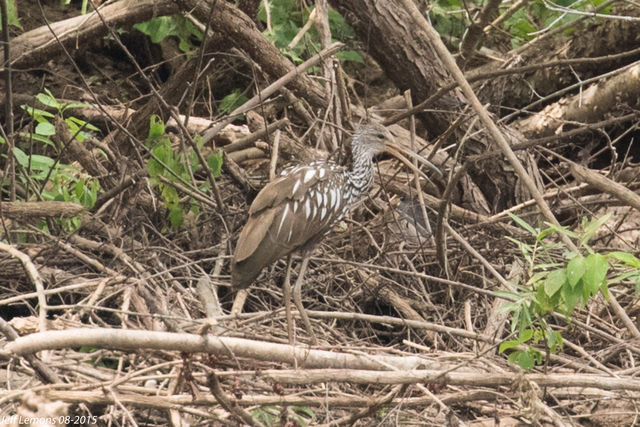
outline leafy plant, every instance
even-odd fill
[[[269,3],[271,23],[273,32],[265,31],[265,36],[270,40],[286,55],[296,62],[303,62],[303,57],[314,54],[322,49],[316,29],[312,27],[305,33],[300,43],[291,49],[286,48],[308,20],[312,10],[311,6],[306,8],[300,6],[296,0],[275,0]],[[339,13],[334,10],[329,10],[328,14],[330,31],[335,41],[347,42],[354,38],[355,33]],[[342,61],[352,61],[362,63],[362,57],[353,49],[337,53],[338,58]],[[258,17],[262,22],[267,22],[267,16],[264,2],[260,2]]]
[[[226,113],[230,113],[240,106],[244,104],[248,99],[239,89],[235,89],[232,93],[226,96],[222,99],[218,108],[221,112]]]
[[[23,29],[19,21],[18,15],[17,11],[16,0],[7,0],[7,20],[9,26],[14,26],[18,28]],[[2,29],[2,23],[0,19],[0,29]],[[0,12],[0,18],[2,15],[1,10]],[[1,0],[4,1],[6,0]]]
[[[88,0],[82,0],[81,7],[81,13],[82,15],[86,14],[88,4]],[[70,3],[71,5],[71,0],[60,0],[61,4],[61,6],[68,6]]]
[[[496,294],[512,300],[502,307],[503,311],[511,313],[511,331],[519,334],[517,339],[506,341],[500,345],[499,352],[502,353],[521,345],[527,346],[527,350],[515,350],[509,353],[509,360],[528,370],[542,362],[542,353],[532,346],[542,343],[549,352],[554,353],[562,349],[563,341],[561,333],[553,330],[548,321],[550,315],[554,312],[562,313],[570,319],[575,309],[584,307],[593,296],[600,292],[608,299],[608,285],[625,281],[635,283],[636,289],[640,289],[640,260],[631,253],[623,252],[599,253],[589,246],[589,242],[604,223],[609,219],[610,215],[590,221],[584,219],[579,229],[575,231],[552,225],[544,229],[534,228],[515,215],[510,215],[515,222],[535,238],[532,244],[507,237],[520,248],[521,253],[529,268],[528,280],[524,285],[516,286],[515,291],[497,291]],[[575,240],[578,251],[567,251],[563,244],[550,238],[561,234]],[[612,267],[621,272],[608,280]]]
[[[45,93],[40,93],[35,97],[41,104],[55,110],[55,114],[46,110],[24,105],[22,107],[37,122],[32,132],[21,132],[17,134],[20,138],[18,146],[14,148],[13,152],[17,165],[22,171],[18,176],[18,180],[27,188],[35,188],[42,199],[52,201],[65,201],[78,203],[88,208],[92,208],[96,202],[100,186],[98,180],[84,173],[77,166],[64,164],[44,154],[28,153],[24,147],[34,141],[57,150],[58,148],[51,138],[56,132],[55,126],[52,122],[57,116],[61,116],[77,140],[81,142],[91,136],[88,131],[100,131],[96,127],[78,118],[71,116],[64,118],[71,109],[85,106],[85,104],[61,103],[55,98],[49,90],[45,89]],[[74,230],[81,224],[78,218],[61,220],[61,224],[68,230]],[[42,223],[41,228],[46,228],[46,224]]]
[[[202,32],[190,21],[185,17],[181,15],[173,15],[171,16],[160,16],[134,25],[135,29],[150,37],[153,43],[160,43],[167,37],[173,36],[178,38],[179,42],[179,49],[186,53],[190,52],[193,48],[191,41],[192,37],[199,41],[202,40]]]
[[[510,42],[512,48],[516,48],[541,33],[574,21],[579,18],[581,13],[591,12],[605,1],[603,0],[588,1],[582,0],[530,0],[503,22],[504,28],[511,37]],[[435,29],[453,45],[457,46],[470,24],[469,13],[482,8],[485,2],[477,0],[473,0],[466,2],[459,0],[437,0],[430,4],[429,16]],[[505,13],[512,4],[507,2],[498,10],[500,14]],[[607,7],[599,12],[605,14],[610,13],[611,8]]]
[[[267,406],[259,407],[252,411],[252,417],[264,425],[269,426],[274,426],[285,425],[285,416],[296,423],[300,426],[307,426],[310,422],[314,420],[314,414],[312,410],[306,407],[294,406],[291,407],[283,413],[282,409],[276,406]]]
[[[56,148],[50,137],[56,134],[55,125],[50,121],[58,115],[61,116],[77,140],[81,142],[92,135],[87,131],[99,131],[98,128],[85,121],[73,116],[69,116],[65,118],[66,113],[72,109],[86,107],[88,104],[78,103],[63,103],[58,101],[46,87],[43,93],[36,94],[36,99],[45,106],[56,110],[56,114],[50,112],[45,110],[26,105],[21,106],[37,123],[33,132],[29,133],[21,132],[18,135],[25,140],[34,140]]]
[[[201,169],[197,154],[193,149],[175,151],[168,136],[165,135],[165,125],[157,115],[153,115],[150,119],[150,128],[146,143],[150,150],[152,155],[147,164],[147,169],[152,184],[160,190],[161,196],[169,212],[169,220],[173,228],[179,228],[182,224],[185,213],[190,210],[196,214],[200,211],[197,202],[190,198],[185,202],[181,201],[173,183],[187,185],[192,179],[192,175]],[[210,169],[213,176],[220,176],[222,164],[222,152],[214,152],[206,158],[207,165]],[[206,192],[209,188],[209,182],[200,185],[199,189]],[[202,149],[202,143],[198,142],[198,149]]]

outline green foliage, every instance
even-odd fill
[[[238,107],[245,103],[248,99],[239,89],[235,89],[232,93],[224,97],[220,103],[219,107],[218,107],[220,111],[228,114],[235,110]]]
[[[170,139],[166,136],[164,124],[158,116],[152,115],[150,119],[150,126],[146,143],[152,155],[147,164],[147,169],[151,183],[159,189],[162,198],[168,210],[170,223],[173,228],[178,228],[182,225],[185,214],[190,210],[197,214],[199,208],[193,199],[189,198],[185,201],[180,200],[178,193],[174,185],[165,182],[159,177],[163,177],[171,183],[185,184],[191,181],[191,173],[197,173],[201,168],[198,157],[194,150],[190,148],[182,151],[177,151],[172,147]],[[205,159],[214,177],[220,176],[222,163],[222,152],[214,152]],[[209,183],[200,184],[199,190],[204,191],[209,190]],[[202,149],[202,143],[198,141],[198,149]]]
[[[511,47],[515,48],[532,39],[538,34],[572,22],[582,16],[574,13],[566,13],[559,8],[565,8],[579,12],[591,12],[605,0],[586,1],[582,0],[555,0],[551,2],[547,0],[531,0],[525,4],[503,23],[504,30],[511,36]],[[459,0],[437,0],[431,3],[429,17],[436,30],[450,43],[456,47],[470,24],[468,10],[478,10],[485,6],[485,2],[480,0],[472,0],[466,3]],[[504,13],[512,4],[506,1],[499,10],[500,14]],[[605,14],[610,13],[610,6],[599,12]]]
[[[505,28],[513,37],[511,40],[512,47],[517,49],[522,43],[532,39],[541,32],[550,30],[573,22],[583,16],[576,13],[570,13],[571,9],[577,12],[592,12],[595,8],[605,1],[603,0],[590,1],[580,0],[558,0],[551,2],[544,0],[529,1],[526,6],[517,11],[515,14],[505,21]],[[605,14],[609,14],[612,8],[608,7],[599,12]],[[569,35],[576,28],[571,28],[564,32]],[[560,10],[560,8],[566,8],[567,12]]]
[[[201,42],[202,38],[202,32],[190,21],[185,17],[181,15],[173,15],[171,16],[162,16],[154,18],[144,22],[135,24],[134,28],[146,35],[150,37],[153,43],[160,43],[167,37],[173,36],[178,38],[180,50],[186,53],[190,52],[194,48],[190,40],[193,38]]]
[[[98,180],[84,173],[74,165],[68,165],[60,163],[53,158],[43,154],[28,153],[26,147],[32,147],[34,142],[38,142],[57,151],[58,147],[51,139],[56,133],[56,128],[52,121],[58,116],[63,117],[65,123],[80,143],[91,136],[87,131],[100,131],[96,127],[74,116],[64,117],[71,109],[84,106],[84,104],[68,104],[59,102],[46,88],[45,92],[37,95],[36,99],[44,106],[56,110],[56,113],[25,105],[21,106],[34,120],[36,124],[32,132],[18,132],[19,139],[13,152],[18,168],[23,173],[17,174],[18,180],[27,188],[36,189],[44,201],[66,201],[80,204],[89,209],[95,205],[100,187]],[[61,226],[70,231],[75,230],[80,224],[79,218],[60,220]],[[43,222],[42,228],[47,229]]]
[[[510,353],[509,360],[520,365],[524,369],[532,369],[534,365],[542,362],[541,353],[532,346],[543,342],[546,349],[552,353],[561,350],[563,340],[560,332],[553,331],[547,320],[553,312],[562,313],[570,319],[575,309],[584,307],[591,298],[599,292],[608,300],[608,285],[625,281],[635,284],[636,289],[640,289],[640,260],[631,253],[623,252],[599,253],[589,246],[589,242],[604,223],[609,219],[610,215],[590,221],[584,219],[578,230],[571,231],[564,228],[551,225],[544,229],[534,228],[515,215],[510,215],[514,222],[534,237],[534,243],[528,243],[508,238],[518,246],[529,269],[529,278],[524,285],[515,287],[516,291],[500,291],[495,293],[512,300],[502,307],[502,311],[511,313],[511,332],[518,332],[518,339],[503,342],[500,347],[500,353],[513,349],[518,346],[526,346],[527,350],[518,349]],[[577,252],[567,251],[563,245],[550,237],[564,235],[576,241]],[[608,277],[613,270],[618,272],[617,276]]]
[[[298,63],[303,62],[303,58],[314,54],[321,50],[321,45],[316,29],[312,26],[305,34],[300,42],[292,49],[287,49],[288,45],[308,20],[313,7],[304,8],[295,0],[274,0],[269,2],[272,32],[265,31],[265,36],[270,40],[286,55]],[[354,38],[354,32],[339,13],[330,9],[328,14],[330,30],[334,41],[347,42]],[[337,57],[342,61],[363,62],[362,58],[354,49],[338,53]],[[258,14],[258,18],[264,23],[268,22],[264,2],[261,2]]]
[[[450,43],[457,46],[467,27],[468,23],[464,11],[465,7],[460,0],[436,0],[431,4],[431,8],[429,12],[429,17],[432,24],[438,33]],[[480,7],[483,2],[476,0],[472,0],[469,4],[470,7]]]
[[[312,410],[305,407],[295,406],[289,407],[287,411],[283,414],[282,409],[276,406],[269,405],[255,408],[250,415],[263,425],[270,427],[271,426],[276,426],[292,424],[292,425],[307,426],[314,420],[314,414]],[[284,423],[288,419],[290,423]],[[286,418],[282,416],[286,414]]]
[[[43,200],[52,201],[64,201],[78,203],[89,209],[95,205],[100,187],[98,180],[92,177],[85,175],[75,166],[62,164],[48,156],[35,154],[28,154],[19,148],[15,146],[14,155],[17,165],[24,170],[24,174],[18,175],[18,179],[23,185],[36,184],[40,190],[40,194]],[[68,231],[76,230],[80,225],[80,220],[75,218],[60,220],[60,224]]]
[[[81,6],[81,13],[82,15],[86,14],[88,4],[88,0],[83,0]],[[71,0],[60,0],[61,6],[65,7],[71,4]]]
[[[99,189],[99,184],[97,180],[88,176],[84,176],[75,166],[62,164],[47,156],[34,154],[29,155],[19,148],[15,146],[14,155],[18,165],[29,172],[29,178],[33,181],[40,183],[43,188],[41,195],[44,200],[62,201],[66,201],[78,203],[88,208],[92,208],[96,201]]]
[[[87,131],[99,131],[99,129],[91,124],[73,116],[69,116],[65,118],[66,113],[72,109],[86,107],[88,104],[76,103],[62,103],[57,100],[48,89],[44,88],[45,93],[40,93],[36,95],[36,99],[45,106],[56,110],[55,114],[45,110],[25,105],[20,106],[35,120],[36,124],[34,131],[30,133],[22,132],[18,133],[19,137],[27,141],[34,140],[55,148],[55,145],[50,137],[56,134],[55,126],[51,121],[57,116],[61,116],[71,132],[80,143],[92,135]]]
[[[7,19],[9,26],[14,26],[20,29],[23,29],[19,21],[18,15],[17,11],[16,0],[7,0],[7,9],[8,7]],[[0,19],[0,29],[2,29],[2,22]],[[0,12],[0,18],[2,15],[0,10]],[[1,2],[6,0],[0,0]]]

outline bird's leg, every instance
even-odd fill
[[[292,257],[293,256],[289,255],[287,261],[287,267],[285,279],[283,287],[283,294],[286,317],[287,325],[287,330],[288,334],[289,344],[294,345],[294,328],[291,310],[291,287],[290,280],[292,265]]]
[[[309,258],[308,256],[304,256],[296,282],[294,287],[293,296],[294,302],[297,308],[304,323],[306,329],[310,337],[312,345],[317,345],[317,340],[315,334],[314,334],[307,314],[302,304],[301,295],[301,290],[305,272],[307,268]]]
[[[248,295],[248,290],[246,289],[242,289],[237,292],[237,293],[234,299],[233,305],[232,306],[231,313],[232,315],[236,315],[241,313],[246,300]]]

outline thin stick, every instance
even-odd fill
[[[43,281],[38,271],[28,255],[20,251],[11,245],[0,242],[0,250],[19,260],[28,276],[34,285],[37,293],[39,308],[39,314],[38,319],[39,329],[43,332],[47,330],[46,320],[47,314],[47,302],[44,290]]]
[[[541,212],[547,220],[556,226],[560,225],[533,180],[529,175],[511,148],[504,135],[499,129],[479,100],[449,51],[441,40],[439,35],[425,19],[411,0],[400,0],[406,10],[420,26],[443,62],[459,86],[490,135],[498,145],[518,176],[535,199]],[[562,241],[572,250],[576,252],[577,248],[568,236],[561,235]]]
[[[256,422],[250,414],[232,402],[226,395],[222,389],[219,381],[215,373],[210,373],[207,378],[207,386],[220,405],[228,412],[239,418],[242,422],[252,426],[261,426],[262,424]]]
[[[269,180],[272,181],[275,179],[276,175],[277,162],[279,153],[279,147],[281,131],[279,128],[275,133],[270,162],[269,173]]]
[[[204,145],[213,138],[219,131],[234,120],[238,115],[243,114],[259,105],[262,100],[270,96],[299,75],[304,73],[309,68],[316,65],[327,57],[339,51],[345,44],[337,42],[327,47],[280,78],[239,107],[230,113],[228,117],[223,120],[202,135]]]

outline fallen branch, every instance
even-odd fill
[[[2,202],[0,208],[0,216],[5,218],[26,220],[24,219],[55,218],[68,218],[77,216],[86,210],[82,205],[72,202],[50,201],[42,201],[40,202]]]
[[[608,178],[593,170],[584,167],[573,162],[570,162],[570,168],[571,172],[577,180],[585,182],[603,192],[609,194],[639,211],[640,211],[640,196],[631,190],[620,184]]]
[[[272,343],[231,337],[222,337],[207,335],[203,336],[195,334],[97,328],[93,329],[86,328],[44,332],[21,337],[5,346],[4,350],[19,355],[29,354],[49,349],[71,348],[85,346],[133,351],[138,351],[143,349],[188,352],[202,352],[233,357],[245,357],[257,360],[291,364],[303,368],[325,368],[385,370],[389,366],[403,370],[414,369],[425,362],[422,358],[406,356],[401,357],[380,355],[370,355],[364,356],[313,349],[306,347]]]

